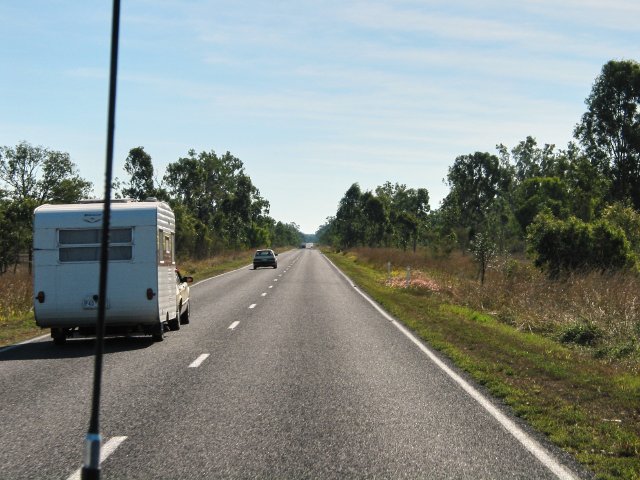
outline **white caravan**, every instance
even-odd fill
[[[192,281],[191,277],[180,277],[176,270],[175,259],[175,219],[173,211],[166,203],[149,199],[145,201],[114,200],[111,206],[109,259],[105,321],[107,332],[121,332],[140,331],[153,335],[154,340],[161,341],[166,328],[176,330],[189,321],[188,293],[184,296],[185,282]],[[42,205],[34,210],[33,255],[34,309],[37,326],[50,329],[54,343],[63,344],[76,328],[83,334],[94,334],[97,318],[103,203],[99,201],[85,201],[74,204]]]

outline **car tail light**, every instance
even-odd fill
[[[146,295],[148,300],[152,300],[155,296],[155,294],[152,288],[148,288],[146,292]]]
[[[45,299],[45,294],[43,291],[39,291],[37,295],[36,294],[36,298],[39,302],[40,303],[44,303]]]

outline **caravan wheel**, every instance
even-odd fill
[[[164,330],[164,326],[162,322],[158,322],[158,324],[152,327],[152,338],[154,342],[159,342],[163,341],[164,337],[163,338]]]
[[[52,328],[51,331],[51,336],[55,345],[63,345],[66,343],[67,337],[67,333],[68,329],[62,328]]]

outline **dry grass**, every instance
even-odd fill
[[[20,266],[15,272],[11,270],[4,274],[0,275],[0,346],[9,344],[32,337],[42,331],[35,324],[32,309],[32,281],[26,266]]]
[[[225,252],[214,257],[206,259],[198,260],[188,259],[178,260],[177,265],[183,275],[193,276],[196,281],[234,269],[251,263],[255,249],[236,252]]]
[[[598,273],[578,274],[562,280],[551,280],[525,259],[501,258],[490,267],[483,286],[478,281],[478,272],[471,256],[455,252],[448,258],[436,257],[425,251],[407,252],[391,249],[363,249],[354,251],[358,258],[386,271],[388,261],[392,266],[391,277],[387,279],[387,284],[399,288],[406,288],[406,267],[411,266],[411,288],[447,297],[448,301],[490,314],[500,321],[514,326],[521,330],[545,334],[563,342],[588,347],[595,356],[629,362],[637,369],[640,358],[640,277],[627,273]]]
[[[4,274],[0,275],[0,323],[4,323],[8,318],[12,318],[23,315],[31,310],[32,306],[32,284],[31,277],[26,267],[20,265],[15,273],[11,270]]]

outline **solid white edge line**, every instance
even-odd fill
[[[17,348],[26,344],[33,343],[40,340],[44,339],[50,336],[50,334],[44,334],[37,337],[32,338],[15,344],[0,348],[0,353],[3,353],[10,350]]]
[[[189,365],[189,368],[196,368],[200,366],[203,362],[205,360],[211,355],[207,353],[208,354],[202,354],[195,360]]]
[[[117,436],[112,438],[101,447],[100,456],[100,464],[104,462],[127,438],[126,436]],[[82,468],[78,468],[71,476],[69,476],[67,480],[80,480],[81,478]]]
[[[546,467],[561,480],[578,480],[577,476],[561,464],[542,446],[525,432],[491,403],[488,399],[450,368],[441,360],[420,340],[416,336],[384,310],[373,300],[357,288],[353,281],[336,266],[328,257],[324,256],[327,261],[354,287],[356,292],[375,308],[384,318],[388,320],[411,341],[456,383],[475,400],[535,457]]]
[[[245,269],[252,266],[252,264],[248,264],[246,265],[241,267],[237,269],[230,271],[211,277],[202,280],[198,282],[193,284],[190,288],[193,288],[201,284],[217,278],[237,272]]]
[[[233,330],[238,326],[240,322],[239,321],[235,321],[227,328]]]

